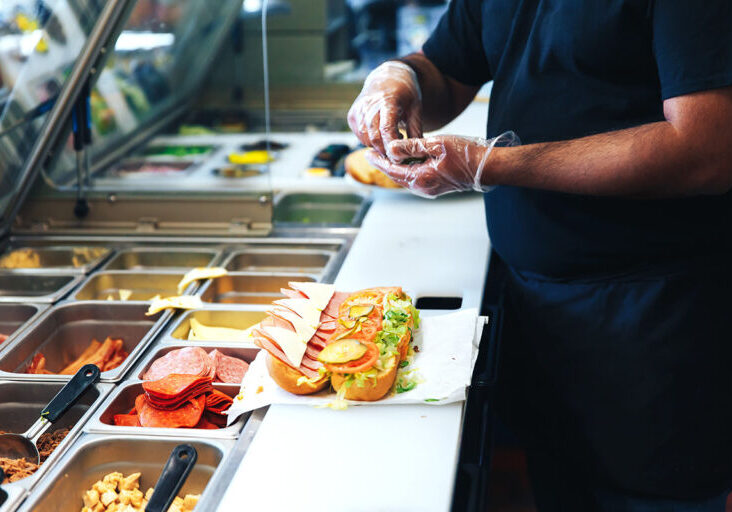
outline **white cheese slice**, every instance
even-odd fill
[[[301,340],[297,333],[293,331],[284,328],[267,326],[260,328],[276,342],[283,351],[294,367],[299,367],[301,363],[306,350],[307,344]]]
[[[188,285],[197,280],[210,279],[221,277],[227,274],[227,269],[220,267],[197,267],[187,272],[178,284],[178,293],[182,294],[184,290],[188,287]]]
[[[282,306],[292,311],[298,315],[310,326],[316,329],[320,326],[320,321],[321,311],[317,309],[309,299],[281,299],[273,302],[275,305]]]
[[[190,323],[190,328],[188,336],[188,340],[209,341],[219,341],[242,342],[251,341],[251,327],[248,329],[241,329],[221,327],[209,326],[202,324],[195,318],[191,318]]]
[[[278,307],[268,312],[268,313],[291,323],[295,329],[296,332],[304,342],[308,342],[314,335],[317,329],[310,325],[298,315],[289,309],[282,307]]]
[[[153,315],[165,309],[199,309],[203,307],[200,297],[192,296],[184,295],[186,296],[178,296],[163,298],[156,296],[152,298],[148,310],[145,314],[149,316]]]
[[[304,294],[312,301],[317,309],[322,311],[329,303],[335,291],[335,285],[310,282],[290,282],[288,283],[291,288]]]

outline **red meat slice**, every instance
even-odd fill
[[[196,426],[201,419],[205,406],[206,399],[205,395],[201,395],[188,401],[179,408],[172,410],[162,410],[154,407],[143,397],[139,418],[141,425],[145,427],[166,428],[192,428]]]
[[[312,378],[318,376],[318,372],[306,367],[302,365],[299,367],[295,367],[291,364],[282,350],[273,342],[268,338],[262,334],[258,334],[260,330],[254,330],[254,343],[261,348],[268,351],[271,355],[279,360],[283,363],[299,371],[309,378]]]
[[[208,387],[207,392],[212,389],[210,378],[197,375],[183,374],[171,374],[161,379],[143,383],[143,388],[148,396],[153,396],[158,399],[165,400],[176,399],[182,395],[188,394],[193,390],[197,390],[198,387]],[[195,395],[202,394],[197,392]]]
[[[206,395],[205,410],[218,414],[222,414],[232,405],[233,401],[231,397],[220,391],[215,389],[214,391]]]
[[[223,354],[216,349],[209,354],[215,365],[215,377],[221,382],[225,383],[240,384],[245,374],[249,367],[249,364],[241,359]]]
[[[352,294],[349,292],[340,292],[336,291],[333,295],[327,306],[324,308],[323,313],[333,318],[337,318],[339,311],[338,312],[340,305]]]
[[[285,288],[281,288],[281,290],[280,290],[282,294],[289,298],[296,299],[308,298],[307,296],[302,293],[298,291]]]
[[[130,426],[137,427],[141,426],[138,415],[136,414],[118,414],[114,416],[114,425],[119,426]],[[144,396],[145,395],[139,395]]]
[[[214,363],[204,349],[197,347],[186,347],[181,349],[173,350],[154,361],[143,377],[144,380],[158,380],[166,377],[171,374],[185,374],[205,376],[213,376],[215,372]]]

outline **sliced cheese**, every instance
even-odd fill
[[[282,307],[278,307],[268,312],[268,313],[291,323],[295,329],[295,331],[302,340],[306,343],[312,338],[317,330],[318,329],[310,325],[298,315],[289,309]]]
[[[178,284],[178,293],[182,294],[184,290],[188,287],[188,285],[195,281],[205,279],[209,279],[221,277],[227,274],[227,270],[222,267],[198,267],[187,272]]]
[[[250,341],[251,332],[252,328],[244,329],[208,326],[200,323],[196,318],[191,318],[190,323],[190,328],[188,336],[188,340],[208,341],[231,341],[235,342]]]
[[[152,298],[146,316],[151,316],[165,309],[199,309],[203,307],[200,297],[194,296],[187,296],[178,296],[162,298],[156,296]]]
[[[307,344],[301,340],[297,333],[293,331],[284,328],[268,326],[269,327],[261,327],[262,331],[272,338],[282,350],[288,359],[294,367],[299,367],[301,363],[306,350]]]
[[[316,329],[320,326],[320,321],[321,311],[317,309],[309,299],[281,299],[273,302],[275,305],[282,306],[292,311],[298,315],[310,326]]]
[[[121,301],[126,301],[130,298],[132,294],[132,290],[126,289],[120,289],[118,290],[119,296]]]
[[[327,306],[335,292],[335,285],[310,282],[290,282],[288,283],[291,288],[304,294],[311,300],[316,308],[321,311]]]

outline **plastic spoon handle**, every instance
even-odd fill
[[[174,448],[157,482],[152,495],[145,509],[145,512],[166,512],[175,498],[196,463],[197,455],[195,448],[187,444],[181,444]]]
[[[100,375],[100,370],[95,364],[87,364],[80,369],[49,403],[41,412],[41,416],[51,423],[57,421],[81,396],[87,389],[99,379]]]

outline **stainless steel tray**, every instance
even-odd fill
[[[84,279],[83,275],[77,274],[48,274],[24,271],[0,271],[0,302],[24,302],[53,303],[63,298]]]
[[[262,308],[258,310],[250,309],[205,309],[188,311],[179,316],[160,338],[161,343],[171,343],[180,345],[193,344],[200,344],[200,346],[210,346],[214,347],[222,344],[222,340],[198,341],[188,341],[188,336],[190,329],[190,321],[194,318],[201,323],[207,326],[240,329],[246,329],[266,318],[266,311]],[[239,346],[245,346],[248,344],[233,342],[224,342],[237,344]]]
[[[318,276],[309,274],[250,273],[230,273],[222,277],[211,280],[202,286],[197,294],[201,295],[201,300],[206,303],[231,304],[255,304],[268,305],[273,301],[285,297],[280,293],[280,288],[287,288],[290,281],[318,281]]]
[[[17,433],[22,433],[33,423],[46,405],[65,384],[60,382],[24,382],[0,380],[0,430]],[[110,384],[98,383],[85,392],[78,403],[68,411],[51,427],[51,431],[67,427],[72,430],[34,474],[23,479],[3,486],[5,490],[17,489],[30,490],[49,472],[80,433],[84,424],[106,397],[112,388]]]
[[[129,298],[123,302],[147,302],[157,294],[163,297],[179,295],[176,287],[185,274],[181,272],[141,272],[107,271],[94,274],[80,289],[74,296],[74,300],[121,301],[120,290],[127,290],[131,292]],[[197,283],[191,283],[184,293],[190,293],[197,287]]]
[[[26,327],[32,324],[33,320],[37,318],[44,309],[48,308],[45,305],[0,303],[0,333],[9,336],[4,342],[0,342],[0,353],[6,347],[10,346],[14,340],[18,338]]]
[[[224,354],[229,356],[236,357],[249,363],[253,361],[260,349],[255,345],[232,342],[226,343],[215,343],[190,341],[185,343],[174,345],[160,345],[150,350],[146,356],[136,367],[130,377],[133,379],[143,380],[143,377],[154,361],[174,350],[189,347],[200,347],[204,349],[208,352],[215,349]]]
[[[96,246],[72,245],[54,245],[42,247],[18,246],[12,247],[0,255],[0,260],[14,252],[32,251],[38,260],[38,266],[23,266],[8,268],[2,267],[2,260],[0,264],[1,270],[21,270],[42,272],[57,271],[79,273],[88,273],[108,257],[112,252],[110,248]]]
[[[82,507],[82,494],[109,472],[118,471],[127,475],[134,472],[142,472],[141,487],[143,492],[154,486],[172,449],[183,442],[192,445],[198,453],[197,462],[178,495],[202,493],[200,504],[221,499],[214,491],[219,480],[232,477],[217,469],[226,462],[234,446],[233,440],[188,438],[178,433],[168,438],[137,436],[114,436],[91,434],[83,434],[62,459],[34,490],[18,510],[41,512],[78,512]]]
[[[229,255],[222,265],[230,272],[281,272],[314,274],[319,275],[323,273],[334,258],[335,252],[331,251],[300,249],[288,249],[284,250],[268,249],[248,249],[235,252]]]
[[[136,271],[166,269],[182,269],[186,270],[197,267],[208,267],[219,257],[220,251],[210,249],[155,247],[136,247],[119,251],[114,258],[105,265],[104,270],[117,270]]]
[[[118,382],[132,366],[169,317],[170,312],[163,312],[151,317],[144,316],[148,305],[131,303],[119,303],[103,301],[92,301],[88,302],[68,302],[51,308],[32,326],[0,353],[0,378],[15,380],[68,380],[71,376],[55,375],[33,375],[21,373],[37,352],[43,352],[47,359],[50,371],[59,370],[77,358],[95,337],[100,342],[108,336],[122,338],[129,356],[118,368],[101,373],[101,380],[107,382]]]
[[[245,414],[230,426],[216,430],[188,428],[127,427],[114,425],[113,418],[115,414],[126,414],[134,407],[135,399],[138,395],[144,393],[142,386],[142,381],[130,379],[116,388],[84,428],[84,432],[97,433],[106,433],[114,436],[125,435],[161,437],[186,436],[194,438],[215,439],[236,439],[239,434],[249,415]],[[239,393],[240,385],[215,383],[213,387],[227,394],[233,398]]]

